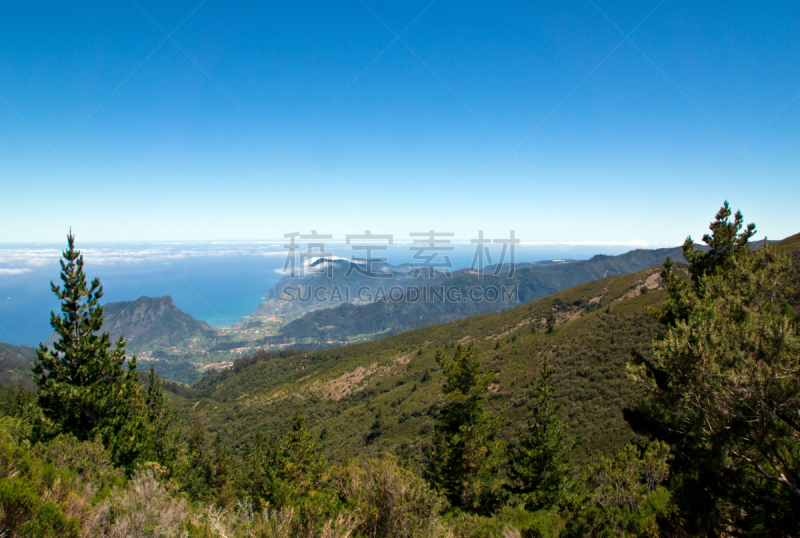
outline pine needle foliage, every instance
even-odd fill
[[[526,430],[516,430],[517,440],[510,450],[508,472],[511,490],[520,496],[526,509],[531,510],[548,509],[560,502],[568,489],[573,472],[573,467],[569,457],[578,440],[568,434],[568,424],[560,421],[558,414],[561,405],[553,399],[556,385],[551,381],[552,373],[545,359],[530,402]]]
[[[702,254],[687,241],[684,251],[693,280],[684,279],[667,269],[668,299],[656,315],[671,325],[665,337],[654,344],[652,362],[635,355],[628,372],[650,392],[647,411],[651,422],[661,425],[656,434],[672,442],[677,455],[676,491],[685,511],[694,515],[700,533],[708,522],[717,528],[737,528],[744,532],[796,532],[800,526],[800,420],[800,327],[786,303],[792,269],[789,259],[770,244],[751,252],[748,242],[756,227],[751,224],[742,232],[742,216],[737,212],[734,222],[729,222],[730,210],[726,201],[711,226],[712,235],[703,237],[712,250]],[[708,492],[703,494],[699,484],[707,484]],[[753,507],[744,512],[736,505]]]
[[[446,376],[442,391],[442,403],[436,419],[432,446],[428,456],[427,476],[439,491],[444,494],[453,506],[473,512],[488,512],[497,506],[500,496],[500,484],[498,473],[504,445],[495,438],[501,426],[500,421],[490,416],[486,409],[488,386],[491,380],[491,373],[480,374],[480,364],[471,346],[467,348],[457,346],[451,359],[438,350],[435,359]]]
[[[630,538],[672,536],[685,536],[668,532],[669,526],[664,525],[675,512],[669,491],[663,484],[669,476],[669,445],[655,440],[644,451],[631,443],[612,457],[600,455],[584,469],[584,493],[573,502],[573,512],[568,518],[566,529],[560,535],[565,538],[592,537],[609,537]]]
[[[730,221],[731,209],[726,200],[710,226],[711,234],[705,234],[702,239],[709,248],[708,252],[696,248],[691,236],[687,237],[682,248],[684,258],[689,264],[691,281],[687,280],[681,273],[676,271],[673,261],[667,256],[661,276],[668,293],[662,305],[652,312],[658,320],[673,327],[677,322],[688,318],[698,299],[706,294],[705,285],[705,277],[723,274],[731,269],[735,260],[739,260],[750,253],[749,240],[756,232],[755,224],[750,223],[745,228],[743,216],[739,210],[735,213],[733,222]]]
[[[138,387],[135,356],[130,359],[126,368],[125,344],[121,336],[112,348],[108,333],[101,332],[104,311],[98,302],[103,295],[103,289],[97,278],[87,285],[83,257],[74,244],[74,235],[70,232],[67,238],[69,247],[62,252],[61,269],[62,287],[51,282],[51,288],[61,302],[61,316],[51,312],[51,325],[59,336],[52,351],[41,344],[33,368],[39,405],[44,419],[40,425],[40,433],[45,436],[68,432],[81,440],[92,440],[98,436],[113,455],[116,463],[130,469],[146,450],[147,432],[143,401]]]
[[[304,416],[298,411],[295,415],[291,431],[286,434],[282,453],[279,459],[281,478],[292,484],[299,492],[300,496],[308,496],[319,490],[328,480],[326,461],[322,452],[317,449],[316,443],[311,433],[306,426]]]
[[[733,222],[729,221],[732,212],[726,200],[710,226],[711,234],[704,234],[702,239],[711,249],[707,252],[695,248],[691,236],[687,238],[683,246],[684,257],[692,268],[692,280],[697,283],[705,276],[721,271],[726,271],[732,269],[733,260],[750,253],[749,241],[756,233],[755,224],[751,223],[745,227],[742,212],[736,211]]]
[[[147,420],[150,431],[150,457],[169,470],[173,475],[184,459],[183,442],[182,436],[183,430],[183,421],[176,421],[176,411],[169,404],[164,394],[165,381],[158,376],[153,366],[151,366],[147,385],[142,388]]]

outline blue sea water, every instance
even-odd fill
[[[264,295],[282,276],[274,271],[283,267],[283,261],[275,257],[235,255],[222,255],[196,256],[170,261],[168,267],[163,261],[151,259],[135,262],[104,264],[93,264],[90,257],[86,256],[85,271],[90,278],[98,277],[103,286],[104,294],[101,303],[133,300],[143,295],[153,297],[170,295],[180,309],[217,327],[230,326],[253,312],[263,299]],[[34,346],[48,337],[52,331],[49,325],[50,311],[59,309],[59,301],[50,289],[50,280],[60,285],[58,261],[46,265],[32,267],[29,271],[18,274],[0,274],[0,341]]]
[[[150,249],[127,245],[91,245],[83,249],[86,275],[99,278],[104,288],[104,296],[100,303],[133,300],[141,296],[172,296],[178,308],[217,327],[228,326],[251,314],[261,302],[266,292],[281,278],[287,252],[282,242],[257,244],[213,244],[194,246],[178,244],[163,244]],[[0,245],[0,341],[33,347],[53,332],[49,325],[50,311],[59,309],[59,302],[50,289],[50,280],[60,285],[58,260],[62,245]],[[522,246],[516,248],[515,262],[555,259],[587,259],[595,254],[618,254],[631,249],[625,246]],[[446,253],[455,269],[469,267],[475,251],[474,244],[454,244],[455,250]],[[386,257],[391,264],[412,263],[413,252],[405,245],[391,245],[385,252],[373,252],[373,256]],[[353,252],[349,246],[340,245],[325,249],[340,257],[363,256],[363,252]],[[493,250],[496,262],[500,251],[499,247]]]

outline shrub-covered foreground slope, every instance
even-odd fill
[[[276,434],[287,430],[295,410],[301,410],[328,456],[334,460],[392,452],[417,458],[429,441],[433,415],[441,393],[441,377],[434,356],[438,349],[450,354],[456,345],[473,345],[484,370],[493,374],[488,411],[506,418],[505,436],[512,434],[514,425],[521,425],[531,385],[545,357],[550,363],[557,386],[556,399],[563,403],[562,415],[571,420],[571,429],[582,437],[582,455],[598,450],[611,451],[624,445],[634,435],[623,417],[623,410],[642,396],[625,374],[624,365],[633,347],[645,353],[662,328],[647,312],[647,307],[656,303],[663,293],[659,290],[659,267],[587,283],[513,309],[414,330],[377,341],[289,357],[261,361],[242,369],[213,373],[195,388],[200,401],[177,401],[188,421],[200,419],[232,446],[240,449],[259,431]]]

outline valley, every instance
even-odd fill
[[[509,272],[510,266],[485,268],[484,272],[457,270],[450,275],[421,273],[415,276],[408,266],[376,265],[374,269],[392,277],[379,280],[349,269],[349,261],[317,259],[314,272],[295,277],[285,276],[266,294],[266,298],[251,315],[228,327],[216,328],[181,311],[170,297],[141,297],[132,301],[105,304],[103,330],[109,332],[112,341],[125,337],[128,355],[137,355],[139,369],[147,370],[152,365],[163,378],[185,383],[193,383],[208,370],[230,367],[236,359],[259,350],[274,351],[296,347],[322,349],[370,341],[425,326],[492,312],[499,312],[549,295],[560,290],[607,276],[632,272],[661,263],[668,256],[681,260],[680,249],[634,250],[618,256],[596,256],[588,260],[566,260],[519,263]],[[467,300],[470,290],[508,290],[508,296],[494,296],[487,300]],[[358,299],[354,290],[350,303],[345,300],[350,290],[372,289],[369,300]],[[289,291],[304,288],[304,292],[294,295]],[[394,287],[392,299],[385,295]],[[449,300],[445,293],[460,300]]]

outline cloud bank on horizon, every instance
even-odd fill
[[[224,243],[217,242],[206,244],[173,243],[148,246],[117,245],[93,246],[79,249],[87,261],[93,265],[155,264],[169,264],[178,260],[234,257],[243,256],[276,258],[277,262],[287,256],[287,250],[283,244],[272,242],[248,242]],[[28,247],[0,245],[0,275],[19,275],[27,273],[36,268],[57,267],[63,251],[58,247]],[[650,243],[640,240],[621,242],[576,241],[566,242],[537,242],[521,241],[517,246],[520,262],[535,258],[541,250],[567,252],[576,247],[591,253],[592,246],[600,252],[610,248],[615,252],[631,249],[673,247],[678,245],[670,243]],[[331,241],[327,243],[337,254],[328,257],[339,260],[350,260],[352,256],[363,257],[362,253],[353,252],[344,241]],[[456,241],[451,243],[461,254],[473,251],[475,246],[468,241]],[[391,252],[392,256],[401,256],[412,242],[399,241]],[[275,273],[284,274],[283,268],[275,268]],[[303,263],[308,266],[314,259],[306,259]],[[376,252],[373,256],[383,256],[386,252]]]

